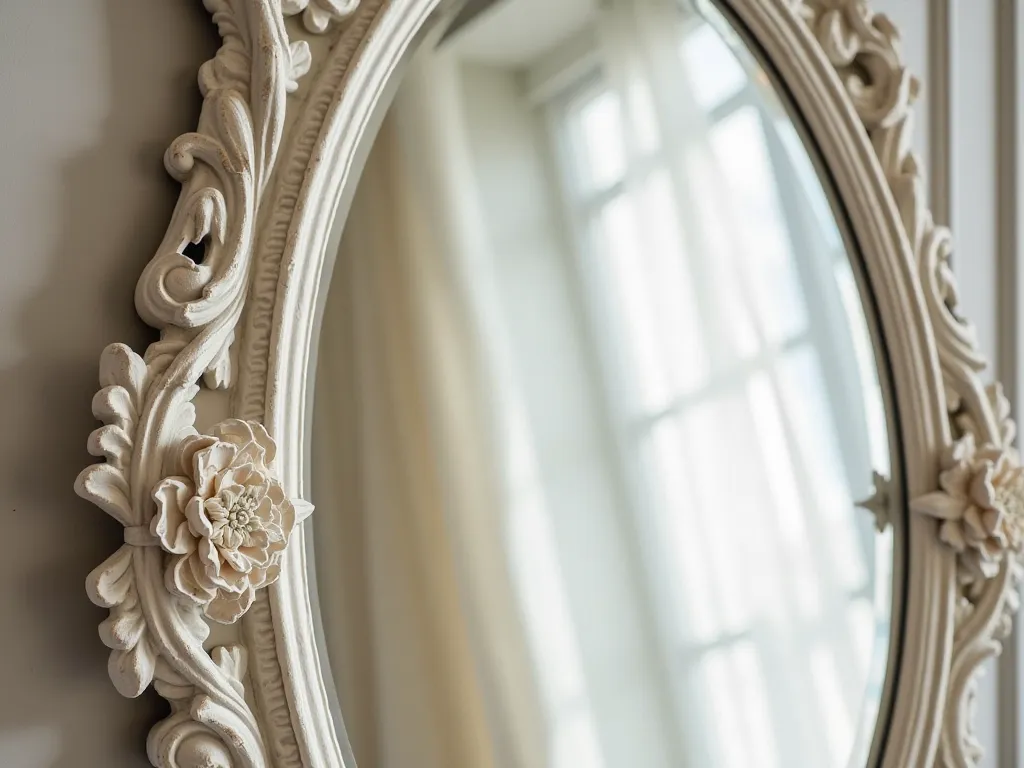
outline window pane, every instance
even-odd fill
[[[659,340],[676,396],[695,388],[707,378],[709,363],[705,345],[706,331],[700,317],[693,280],[684,248],[677,203],[668,172],[661,169],[652,173],[641,188],[639,209],[642,219],[642,233],[644,237],[644,257],[650,266],[647,270],[650,294],[658,311]]]
[[[733,646],[713,650],[707,654],[700,667],[703,689],[710,699],[712,718],[717,737],[715,744],[718,752],[714,765],[723,768],[773,768],[780,764],[771,721],[768,692],[761,660],[756,648],[751,643],[738,643]]]
[[[581,191],[586,193],[609,187],[622,179],[626,166],[625,140],[621,118],[620,102],[612,92],[604,90],[582,103],[575,113],[574,120],[579,137],[576,148],[576,172]]]
[[[845,312],[860,376],[859,389],[863,396],[872,467],[887,476],[890,472],[890,462],[885,410],[885,406],[876,373],[874,348],[861,305],[861,300],[849,260],[844,257],[835,260],[834,275]]]
[[[838,439],[840,433],[828,401],[825,381],[819,359],[813,348],[804,346],[786,355],[779,363],[778,374],[783,406],[786,411],[793,439],[799,453],[798,460],[804,469],[816,509],[813,519],[821,529],[814,537],[821,546],[827,547],[838,577],[847,591],[859,589],[867,583],[868,574],[858,528],[866,527],[869,521],[866,513],[854,506],[844,472]],[[874,542],[866,539],[863,544],[870,546]]]
[[[757,313],[767,341],[777,343],[802,331],[807,325],[805,301],[796,270],[794,246],[788,233],[776,182],[777,171],[771,164],[760,117],[755,107],[748,107],[738,111],[711,129],[710,140],[729,201],[726,208],[732,215],[731,230],[735,235],[734,246],[739,253],[738,274],[733,278],[742,280],[752,294]]]
[[[731,214],[727,188],[723,184],[721,170],[705,147],[691,146],[685,150],[682,172],[695,208],[693,224],[698,230],[700,249],[693,257],[692,263],[702,270],[702,290],[707,299],[714,326],[711,330],[719,365],[756,355],[760,347],[754,313],[740,278],[743,267],[739,251],[741,246],[737,236],[737,218]]]
[[[600,285],[611,297],[612,321],[620,325],[618,355],[629,372],[638,405],[647,412],[665,408],[672,395],[664,352],[659,342],[661,331],[655,307],[651,300],[649,267],[640,246],[643,242],[637,220],[635,207],[627,196],[620,194],[602,208],[592,229],[592,241],[595,251],[603,257]]]
[[[801,193],[801,202],[805,202],[812,214],[817,226],[817,231],[823,240],[826,248],[835,253],[845,264],[847,260],[840,234],[835,224],[835,220],[827,196],[820,194],[807,194],[808,191],[814,191],[821,187],[821,183],[811,158],[794,125],[788,118],[772,120],[772,125],[786,153],[786,158],[799,181],[796,186]]]
[[[670,566],[668,583],[673,606],[666,606],[680,638],[694,644],[712,642],[723,633],[719,615],[724,607],[717,594],[719,586],[712,566],[714,555],[709,546],[708,537],[694,483],[694,473],[688,462],[682,431],[676,418],[665,418],[656,423],[641,444],[642,481],[658,510],[662,512],[654,522],[658,539],[666,551],[660,556]],[[678,557],[676,553],[685,553],[685,557]]]
[[[762,371],[752,378],[747,389],[756,430],[752,442],[759,447],[759,460],[756,466],[763,467],[769,490],[758,509],[764,509],[766,500],[773,513],[776,531],[773,549],[783,554],[780,578],[785,579],[796,600],[798,615],[805,620],[813,620],[820,616],[821,610],[820,576],[815,565],[811,539],[812,532],[808,530],[808,511],[800,484],[802,466],[791,451],[792,436],[787,424],[771,379]]]
[[[746,83],[747,77],[739,61],[717,31],[709,25],[703,23],[684,38],[680,51],[690,88],[698,105],[706,110],[711,110],[742,89]]]
[[[809,660],[823,723],[832,765],[840,765],[850,753],[853,736],[852,725],[855,721],[856,713],[848,712],[847,707],[848,702],[844,699],[835,655],[830,648],[820,645],[812,649]]]

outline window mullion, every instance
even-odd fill
[[[771,367],[786,354],[804,345],[810,345],[811,335],[806,331],[789,338],[780,345],[771,347],[756,357],[747,359],[732,367],[714,374],[699,388],[677,398],[657,412],[646,414],[634,423],[634,430],[647,431],[655,423],[669,417],[675,416],[700,403],[712,399],[715,394],[734,389],[746,383],[755,375],[764,371]]]

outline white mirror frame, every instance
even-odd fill
[[[137,285],[138,314],[161,333],[142,358],[122,343],[103,352],[93,414],[105,424],[90,435],[89,452],[106,460],[82,471],[75,490],[125,525],[124,545],[88,576],[91,601],[111,610],[99,633],[110,650],[109,674],[120,693],[135,697],[151,685],[171,703],[171,715],[154,726],[147,741],[151,763],[165,768],[352,766],[329,680],[321,676],[304,539],[307,432],[319,312],[331,270],[328,234],[347,209],[362,163],[407,53],[455,9],[447,0],[205,0],[224,42],[198,75],[204,102],[197,131],[179,137],[166,152],[165,165],[183,187],[165,238]],[[874,734],[872,766],[976,766],[981,751],[972,729],[975,673],[1011,630],[1024,534],[1024,487],[1006,401],[998,385],[983,385],[984,365],[970,325],[957,315],[949,232],[932,222],[917,161],[910,149],[911,106],[920,86],[900,62],[895,28],[862,0],[722,0],[718,3],[756,44],[799,112],[840,201],[873,293],[895,396],[893,419],[900,431],[902,472],[874,501],[889,495],[898,546],[895,637],[887,674],[888,697]],[[215,497],[214,475],[249,499],[227,526],[196,513],[195,496]],[[242,553],[224,538],[247,519],[257,544]],[[189,243],[203,243],[199,266],[190,257]],[[235,567],[222,561],[226,546]]]

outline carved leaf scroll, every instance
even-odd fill
[[[935,224],[928,208],[918,160],[911,150],[912,108],[920,86],[900,60],[897,30],[885,15],[872,12],[866,0],[798,0],[795,8],[807,24],[839,76],[870,139],[903,222],[913,252],[939,354],[952,435],[942,469],[941,489],[911,502],[911,510],[942,520],[940,536],[959,556],[961,588],[957,612],[949,691],[939,758],[940,764],[975,768],[982,752],[973,731],[973,708],[977,670],[986,659],[999,653],[1017,605],[1016,586],[1020,578],[1021,514],[1024,504],[1019,457],[1012,446],[1015,429],[1006,400],[997,384],[986,389],[979,374],[986,368],[972,326],[957,313],[958,291],[949,261],[952,250],[950,231]]]
[[[286,95],[312,64],[307,43],[288,41],[281,7],[276,0],[203,0],[223,40],[220,49],[199,71],[199,86],[204,100],[197,130],[178,137],[165,153],[165,167],[183,186],[164,239],[137,284],[136,305],[141,317],[162,332],[142,358],[122,343],[109,346],[100,358],[100,389],[93,402],[93,413],[104,424],[90,435],[88,450],[105,461],[86,468],[76,482],[76,491],[124,525],[124,545],[89,575],[86,589],[93,602],[111,611],[100,627],[101,640],[111,649],[109,672],[116,687],[125,696],[137,696],[152,683],[171,703],[173,713],[150,732],[149,756],[154,765],[169,768],[257,768],[269,764],[258,723],[244,696],[244,649],[202,648],[209,631],[200,611],[221,620],[233,620],[251,604],[252,591],[276,579],[277,563],[292,527],[308,507],[293,508],[266,466],[273,458],[272,441],[258,424],[225,423],[211,439],[196,435],[194,400],[200,379],[213,388],[226,388],[232,381],[231,347],[247,290],[259,205],[274,167],[284,127]],[[195,482],[203,472],[182,469],[183,446],[202,444],[213,452],[243,426],[259,447],[262,469],[230,469],[239,492],[222,505],[181,481]],[[330,0],[316,0],[309,17],[317,23],[341,16],[342,6]],[[216,587],[210,597],[187,593],[186,567],[204,585]],[[227,529],[205,530],[220,512]],[[211,605],[235,607],[212,614]],[[238,444],[238,453],[257,450]],[[239,599],[225,601],[236,589]],[[215,564],[207,555],[221,553]],[[169,519],[178,527],[168,532]]]

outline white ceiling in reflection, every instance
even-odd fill
[[[502,67],[521,67],[529,64],[584,27],[597,10],[597,0],[517,0],[513,2],[499,1],[471,22],[453,41],[453,45],[462,57]]]

